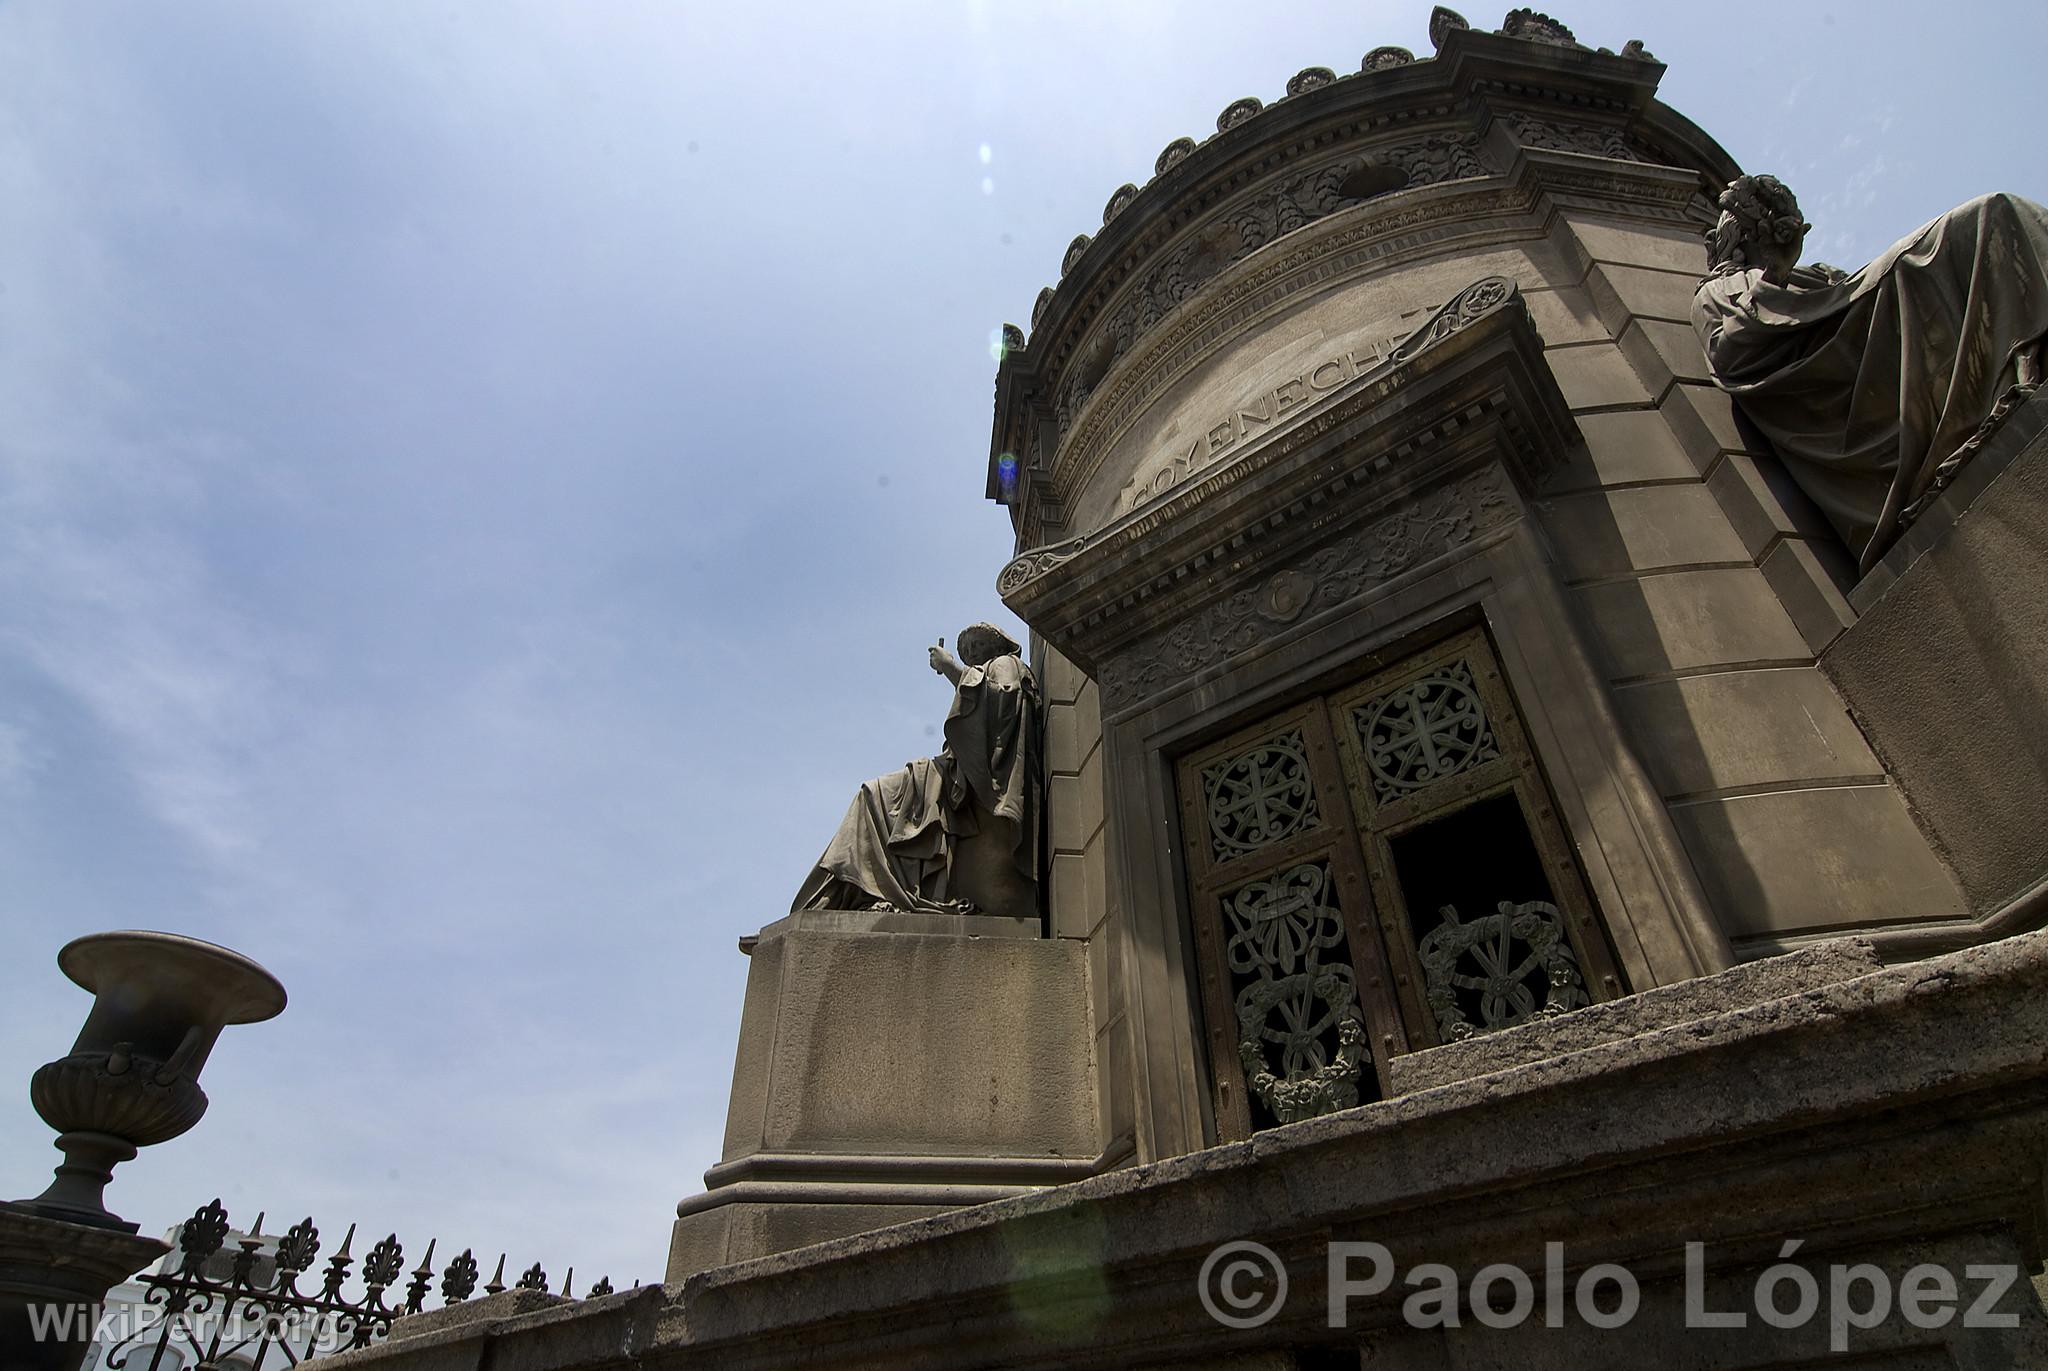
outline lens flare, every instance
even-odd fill
[[[988,348],[991,359],[1000,364],[1007,355],[1007,346],[1005,342],[1003,330],[1000,327],[990,330]]]
[[[985,142],[979,145],[978,153],[981,164],[987,167],[992,161],[992,148]]]

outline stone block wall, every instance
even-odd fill
[[[1728,399],[1711,385],[1687,317],[1703,254],[1692,232],[1562,214],[1552,233],[1575,273],[1538,317],[1553,367],[1586,439],[1583,456],[1547,486],[1539,509],[1560,575],[1604,664],[1629,740],[1657,783],[1715,909],[1739,953],[1755,955],[1825,931],[1952,919],[1964,912],[1959,890],[1815,660],[1855,619],[1840,589],[1850,572],[1838,541],[1773,458],[1745,433]]]
[[[1051,842],[1050,914],[1053,937],[1085,941],[1088,949],[1088,976],[1098,1080],[1098,1115],[1106,1157],[1113,1163],[1131,1148],[1130,1048],[1121,983],[1124,934],[1108,893],[1101,717],[1098,687],[1053,647],[1044,648],[1047,708],[1048,805]]]

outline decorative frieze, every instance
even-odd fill
[[[1054,409],[1057,431],[1063,438],[1099,381],[1129,349],[1212,278],[1280,237],[1343,208],[1393,190],[1482,176],[1489,172],[1475,134],[1445,130],[1339,159],[1272,187],[1213,218],[1204,230],[1169,251],[1097,326],[1095,341],[1082,351],[1089,357],[1104,349],[1102,366],[1070,367]],[[1076,260],[1086,241],[1078,240],[1069,257]]]
[[[1518,516],[1504,470],[1490,466],[1448,486],[1425,492],[1254,587],[1209,604],[1155,637],[1140,640],[1103,664],[1098,679],[1106,710],[1120,710],[1164,686],[1177,683],[1263,645],[1306,610],[1326,610],[1361,598],[1395,577],[1445,555],[1484,532],[1505,525]],[[1272,610],[1276,582],[1294,613],[1281,617]]]
[[[1596,126],[1556,119],[1520,111],[1509,111],[1503,117],[1518,142],[1527,147],[1541,150],[1560,151],[1637,162],[1646,160],[1633,149],[1620,129],[1610,126]]]

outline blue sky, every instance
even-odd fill
[[[717,1158],[745,970],[734,939],[779,916],[859,781],[931,750],[948,698],[923,648],[1000,609],[991,586],[1010,549],[1006,518],[982,499],[996,326],[1024,319],[1074,233],[1093,230],[1109,193],[1241,94],[1272,99],[1302,66],[1350,69],[1382,42],[1427,52],[1427,4],[989,3],[746,6],[604,3],[123,4],[0,3],[0,1015],[0,1187],[35,1194],[57,1157],[25,1097],[33,1067],[66,1051],[88,1004],[52,962],[65,940],[109,927],[162,927],[226,943],[268,964],[293,996],[280,1020],[227,1033],[206,1071],[209,1117],[116,1173],[111,1206],[157,1230],[219,1194],[234,1214],[429,1237],[595,1278],[659,1280],[673,1205]],[[1641,5],[1585,0],[1558,14],[1595,46],[1641,38],[1671,66],[1662,94],[1751,168],[1784,175],[1816,227],[1809,253],[1851,268],[1941,209],[1992,188],[2048,199],[2038,84],[2048,13],[2033,3],[1924,8],[1894,3]]]

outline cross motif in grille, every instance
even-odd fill
[[[1205,770],[1202,778],[1213,854],[1219,861],[1247,853],[1296,833],[1318,827],[1320,817],[1300,731],[1290,731]]]
[[[1353,723],[1366,756],[1376,800],[1382,803],[1500,756],[1481,699],[1474,688],[1469,666],[1460,660],[1353,710]]]

